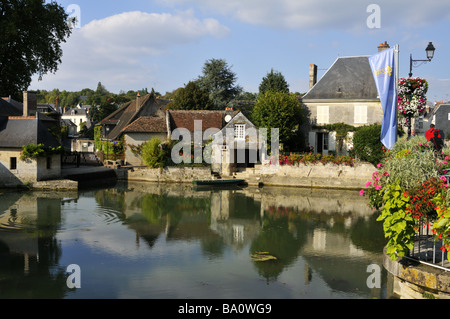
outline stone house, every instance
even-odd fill
[[[126,104],[99,123],[102,130],[102,136],[103,140],[113,141],[123,137],[125,144],[125,163],[133,165],[144,165],[139,153],[139,147],[156,136],[162,140],[175,140],[190,139],[190,142],[201,142],[203,146],[211,142],[216,134],[229,127],[240,129],[239,134],[243,135],[242,139],[245,143],[246,134],[246,128],[255,127],[242,113],[229,109],[222,111],[196,110],[165,110],[166,105],[171,101],[157,98],[151,93]],[[248,149],[248,130],[247,133],[247,142],[243,147]],[[197,132],[201,137],[195,136]],[[216,160],[221,158],[217,155]],[[247,159],[249,158],[247,150]]]
[[[325,126],[332,124],[343,123],[356,127],[374,124],[381,124],[383,120],[383,112],[368,58],[370,56],[356,56],[352,57],[338,57],[321,79],[317,82],[317,68],[315,64],[310,65],[310,89],[301,99],[309,122],[302,128],[306,135],[307,143],[314,148],[314,152],[326,154],[333,153],[346,154],[352,146],[351,139],[352,133],[348,134],[348,138],[344,140],[337,140],[335,132]],[[384,48],[379,47],[379,51]]]
[[[450,104],[446,103],[440,103],[442,104],[437,104],[434,108],[432,112],[432,120],[431,122],[436,125],[434,126],[438,129],[439,129],[444,132],[446,138],[450,132]],[[429,125],[428,123],[428,127],[429,129]]]
[[[74,124],[76,125],[76,133],[80,132],[82,123],[85,123],[86,127],[88,128],[92,125],[89,118],[89,109],[87,108],[82,107],[78,107],[76,108],[72,108],[66,109],[62,115],[61,114],[61,119],[65,120],[69,120]]]
[[[0,187],[14,187],[38,181],[54,179],[61,177],[61,155],[55,155],[24,161],[20,160],[22,146],[32,144],[36,145],[43,144],[47,147],[55,147],[60,146],[58,142],[49,131],[46,125],[39,118],[39,116],[21,116],[19,117],[0,117]]]
[[[58,178],[61,176],[61,155],[52,155],[48,157],[39,158],[35,160],[28,160],[24,161],[20,160],[22,150],[22,146],[33,144],[35,145],[42,144],[46,147],[56,147],[60,145],[56,138],[51,134],[51,130],[57,127],[57,121],[37,112],[37,104],[36,95],[32,92],[24,92],[24,101],[22,110],[23,114],[18,114],[12,109],[7,110],[8,106],[3,104],[8,102],[0,100],[0,118],[0,187],[13,187],[23,185],[27,183]]]

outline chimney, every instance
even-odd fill
[[[23,116],[35,116],[37,112],[37,96],[35,92],[27,91],[23,91]]]
[[[138,91],[136,98],[136,112],[138,112],[140,108],[139,101],[140,103],[140,94]]]
[[[317,65],[313,64],[310,64],[310,74],[309,89],[311,89],[317,82]]]
[[[389,43],[388,45],[386,40],[385,42],[380,44],[378,47],[378,52],[380,52],[386,49],[389,49],[390,48]]]

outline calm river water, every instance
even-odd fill
[[[339,191],[290,188],[247,188],[231,190],[199,190],[190,185],[139,183],[127,183],[108,187],[86,189],[75,192],[22,192],[0,191],[0,298],[163,298],[168,299],[183,298],[251,298],[292,299],[305,298],[390,298],[389,277],[382,265],[382,251],[385,243],[381,224],[375,220],[378,215],[370,210],[365,199],[360,197],[358,191]],[[369,269],[371,265],[379,268],[379,287],[368,287]],[[251,258],[255,252],[266,252],[277,260],[258,261]],[[72,270],[69,265],[78,265],[78,269]]]

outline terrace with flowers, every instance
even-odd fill
[[[448,190],[450,173],[450,148],[444,148],[441,152],[437,152],[424,137],[415,137],[408,140],[404,139],[397,142],[392,149],[386,152],[384,160],[378,164],[370,180],[360,192],[361,196],[367,196],[371,208],[380,212],[378,220],[383,223],[384,234],[388,240],[386,248],[387,254],[393,261],[400,257],[410,256],[421,243],[417,240],[425,238],[426,242],[436,243],[444,254],[450,250],[450,194]]]

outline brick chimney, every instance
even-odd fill
[[[37,97],[36,92],[27,91],[23,91],[23,116],[35,116],[37,112]]]
[[[310,64],[310,72],[309,89],[311,89],[317,82],[317,65],[313,64]]]
[[[380,44],[378,47],[378,52],[380,52],[386,49],[389,49],[390,48],[389,43],[388,45],[386,40],[385,42]]]

